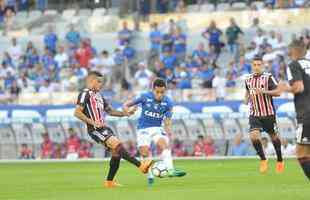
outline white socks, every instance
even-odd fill
[[[161,158],[167,167],[169,171],[170,170],[174,169],[172,157],[171,151],[170,149],[167,149],[163,150],[161,154]]]

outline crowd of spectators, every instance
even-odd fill
[[[183,26],[171,19],[166,30],[160,29],[158,23],[151,23],[151,30],[149,34],[150,45],[147,58],[138,55],[133,43],[134,31],[128,27],[127,21],[123,22],[122,27],[118,33],[118,46],[112,53],[105,50],[99,51],[93,46],[91,38],[85,37],[71,24],[65,38],[60,38],[51,24],[43,40],[45,50],[41,50],[30,40],[26,46],[21,45],[18,38],[12,37],[10,46],[2,55],[0,71],[0,97],[10,102],[14,101],[22,92],[43,92],[50,93],[54,92],[77,91],[82,87],[82,80],[90,69],[100,71],[107,76],[106,94],[114,98],[117,93],[128,92],[135,90],[142,91],[148,88],[153,78],[157,76],[166,79],[169,89],[215,88],[218,100],[223,99],[226,93],[225,88],[235,87],[239,79],[251,72],[250,60],[256,55],[262,55],[265,65],[265,70],[270,72],[278,79],[286,80],[287,50],[288,43],[283,41],[282,33],[275,31],[265,31],[260,27],[258,19],[254,18],[252,27],[248,31],[254,32],[250,41],[245,41],[241,38],[245,34],[235,21],[232,17],[229,26],[224,30],[218,29],[215,21],[211,21],[210,25],[201,32],[202,39],[193,51],[188,51],[188,35]],[[300,36],[293,35],[292,40],[297,39],[303,40],[309,48],[310,44],[310,31],[305,29]],[[230,56],[223,62],[218,60],[222,53]],[[310,55],[309,50],[306,57]]]
[[[44,159],[63,159],[74,160],[80,158],[80,159],[87,158],[92,158],[93,154],[92,150],[93,144],[85,140],[80,138],[76,133],[73,128],[69,128],[68,132],[68,136],[63,143],[57,143],[53,141],[50,137],[48,133],[41,134],[43,139],[42,143],[40,147],[40,152],[37,158]],[[35,159],[35,155],[31,147],[26,144],[22,144],[20,151],[19,159]]]

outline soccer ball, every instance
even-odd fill
[[[162,161],[157,161],[159,162],[155,162],[151,169],[152,174],[157,177],[162,178],[167,176],[168,174],[168,169],[164,162]]]

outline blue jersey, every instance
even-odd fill
[[[138,129],[141,129],[153,127],[161,127],[162,125],[162,121],[166,118],[171,118],[172,116],[172,112],[173,104],[171,99],[166,96],[164,96],[161,102],[156,101],[153,93],[152,92],[148,92],[143,94],[136,98],[132,104],[130,106],[136,105],[140,105],[142,109],[141,115],[138,120]]]

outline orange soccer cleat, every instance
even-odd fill
[[[276,164],[276,173],[280,173],[279,174],[284,172],[285,164],[284,166],[284,161],[278,161]]]
[[[261,160],[260,163],[260,168],[259,169],[260,173],[266,173],[268,170],[268,161],[266,160]]]
[[[151,167],[154,162],[155,161],[149,160],[143,160],[145,161],[141,161],[141,164],[139,168],[141,171],[141,172],[145,174],[148,173],[149,168]]]
[[[105,181],[104,183],[104,187],[109,188],[114,188],[122,186],[123,185],[121,185],[115,181]]]

